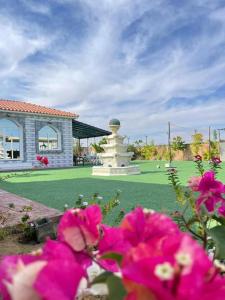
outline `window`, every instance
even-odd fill
[[[21,157],[21,130],[19,126],[14,122],[10,120],[6,119],[0,119],[0,160],[5,159],[18,159],[18,161]]]
[[[60,138],[59,134],[56,130],[49,126],[45,126],[39,130],[38,135],[38,143],[39,151],[60,150]]]

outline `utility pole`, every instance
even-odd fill
[[[148,136],[145,136],[146,140],[146,145],[148,145]]]
[[[209,144],[208,148],[209,154],[209,161],[211,158],[211,126],[209,126],[208,135],[208,140]]]
[[[171,126],[169,121],[168,124],[168,143],[169,157],[169,162],[171,165],[172,159],[171,144]]]
[[[218,146],[219,156],[221,156],[221,146],[220,142],[221,138],[220,133],[220,129],[216,130],[218,131]]]
[[[89,139],[87,137],[87,154],[89,154]]]

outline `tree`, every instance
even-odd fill
[[[106,138],[102,138],[99,142],[100,143],[94,143],[91,145],[95,151],[96,153],[100,153],[104,152],[104,148],[102,147],[101,146],[105,144],[107,144],[107,140]]]
[[[144,159],[150,160],[151,159],[155,159],[157,154],[158,154],[157,148],[154,143],[154,141],[152,141],[150,145],[146,145],[141,148],[141,153]]]
[[[196,155],[197,155],[200,149],[202,144],[203,144],[203,134],[199,132],[195,132],[192,136],[192,140],[191,149],[193,154]]]
[[[181,150],[179,151],[184,151],[186,149],[186,145],[184,140],[183,140],[181,136],[177,136],[173,138],[171,146],[172,150],[176,151]]]

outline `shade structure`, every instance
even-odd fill
[[[106,136],[111,134],[111,132],[109,131],[98,128],[91,125],[86,124],[76,120],[74,120],[73,119],[72,124],[73,137],[78,139],[82,139],[95,137]]]

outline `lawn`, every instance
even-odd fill
[[[80,194],[84,195],[85,201],[95,193],[99,193],[106,201],[115,195],[117,189],[121,190],[121,194],[120,199],[121,203],[120,207],[127,211],[135,205],[139,204],[145,207],[166,212],[172,211],[177,208],[173,191],[168,182],[164,165],[166,162],[146,161],[138,161],[142,172],[141,175],[106,177],[93,177],[91,174],[91,167],[77,167],[69,169],[59,169],[55,170],[49,169],[26,172],[18,172],[16,176],[11,178],[4,182],[0,182],[0,188],[16,194],[42,203],[48,206],[63,210],[64,204],[73,205]],[[179,172],[182,184],[186,184],[188,177],[196,174],[195,168],[193,162],[175,162],[174,164],[177,168]],[[225,181],[225,175],[221,169],[219,178]],[[161,168],[156,168],[158,164]]]

